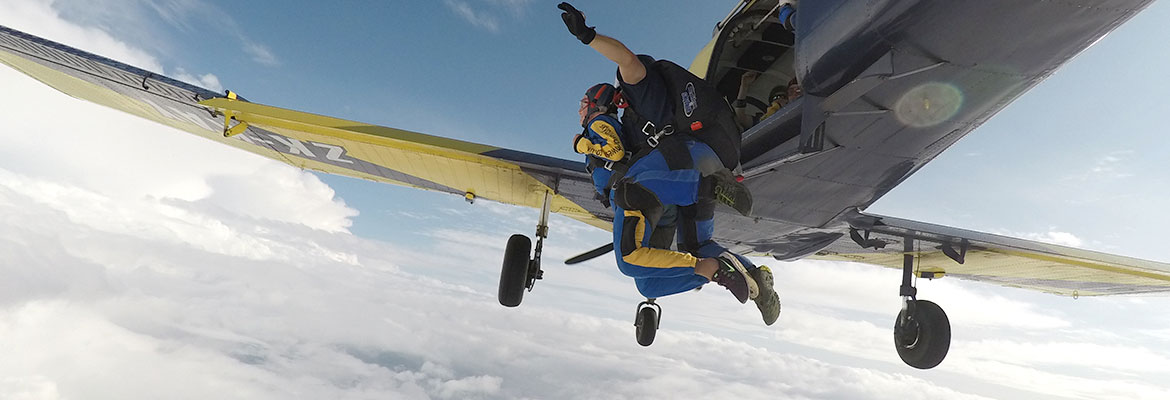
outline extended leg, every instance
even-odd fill
[[[766,325],[771,325],[778,319],[781,309],[778,293],[774,289],[774,278],[770,269],[766,266],[757,267],[745,257],[730,252],[726,248],[710,239],[714,226],[708,221],[692,221],[687,219],[688,213],[681,211],[679,220],[680,240],[680,246],[684,230],[694,230],[698,238],[703,240],[697,250],[692,253],[700,257],[713,257],[734,258],[746,268],[748,274],[757,285],[758,289],[758,294],[753,300],[757,306]]]

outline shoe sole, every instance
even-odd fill
[[[721,186],[716,186],[714,195],[717,201],[735,210],[745,216],[750,216],[752,209],[752,199],[749,192],[747,192],[746,187],[733,189],[728,189]],[[743,197],[737,201],[736,197]],[[743,196],[738,196],[740,193],[742,191]]]
[[[760,296],[754,300],[766,325],[771,325],[778,319],[780,312],[779,298],[773,287],[774,283],[774,277],[768,266],[760,266],[757,271],[760,278],[757,282],[760,288]]]
[[[738,258],[729,252],[725,252],[720,256],[728,260],[732,267],[742,274],[748,286],[749,292],[749,300],[754,300],[760,295],[760,289],[758,284],[747,269],[742,264],[738,259]]]
[[[728,170],[720,170],[711,176],[718,180],[714,188],[714,196],[716,201],[728,206],[746,217],[751,215],[753,204],[751,193],[743,183],[736,181]],[[736,197],[740,197],[739,201]]]

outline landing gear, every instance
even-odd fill
[[[930,369],[941,363],[948,353],[951,335],[949,320],[941,307],[932,302],[924,300],[915,300],[900,312],[894,327],[894,338],[896,349],[900,357],[907,365],[920,369]]]
[[[637,342],[642,346],[650,346],[654,341],[661,317],[661,307],[655,303],[655,298],[650,298],[638,305],[635,322]]]
[[[930,369],[940,364],[948,353],[951,336],[949,320],[941,307],[930,301],[916,299],[916,289],[913,285],[914,263],[914,239],[907,236],[904,240],[904,263],[902,284],[900,288],[903,304],[894,326],[894,340],[896,349],[901,359],[909,366],[920,369]]]
[[[536,281],[544,277],[540,265],[543,242],[548,233],[548,219],[551,201],[552,192],[545,192],[544,201],[541,214],[536,233],[537,239],[535,250],[531,259],[529,259],[529,252],[532,247],[531,239],[524,235],[516,234],[510,237],[506,247],[498,290],[498,299],[501,305],[508,307],[517,307],[521,302],[525,291],[531,291]]]
[[[508,307],[516,307],[521,303],[525,290],[529,288],[528,279],[530,266],[529,253],[532,244],[530,239],[524,235],[516,234],[509,237],[503,261],[503,265],[499,285],[498,298],[501,305]]]

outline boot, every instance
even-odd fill
[[[754,300],[766,325],[771,325],[778,319],[781,309],[778,295],[774,288],[774,278],[772,273],[767,266],[760,266],[762,267],[749,269],[749,273],[757,283],[759,288],[759,294]]]
[[[734,209],[744,216],[750,216],[753,206],[752,197],[747,187],[733,178],[727,170],[722,170],[714,174],[701,178],[699,188],[699,197],[713,199]]]

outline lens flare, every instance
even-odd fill
[[[960,89],[951,84],[935,82],[929,82],[915,87],[906,92],[897,102],[894,110],[899,121],[911,127],[928,127],[937,125],[950,119],[957,113],[963,103],[963,96]]]

